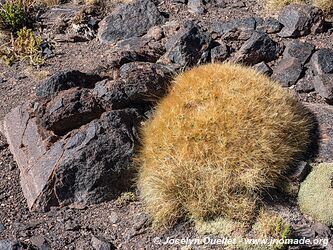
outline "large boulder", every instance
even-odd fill
[[[159,24],[161,24],[166,20],[163,16],[158,10],[154,3],[149,0],[137,0],[132,3],[121,5],[117,8],[108,16],[103,19],[99,25],[98,37],[101,42],[106,43],[113,43],[119,40],[134,37],[138,37],[143,35],[152,27]]]
[[[46,211],[52,206],[61,206],[74,203],[83,204],[92,204],[117,197],[121,192],[129,190],[133,184],[134,171],[132,159],[139,145],[139,137],[138,133],[141,122],[145,120],[155,102],[165,94],[168,88],[171,72],[168,68],[160,64],[137,62],[132,62],[121,66],[119,70],[119,80],[106,79],[85,87],[77,87],[49,92],[44,96],[30,102],[25,102],[14,109],[5,117],[3,125],[3,132],[7,138],[8,144],[20,170],[20,179],[23,192],[30,209]],[[69,85],[64,81],[65,86]]]
[[[31,107],[26,103],[12,110],[6,117],[4,123],[4,132],[9,143],[10,149],[20,169],[22,190],[27,200],[29,209],[48,210],[50,206],[64,205],[72,203],[96,203],[117,196],[120,192],[128,189],[132,178],[130,165],[138,140],[137,128],[143,118],[136,109],[128,109],[105,112],[101,117],[68,133],[65,137],[54,137],[51,131],[46,131],[39,124],[37,119],[31,112]]]

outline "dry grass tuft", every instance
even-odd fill
[[[331,12],[333,9],[333,0],[312,0],[313,5],[314,5],[326,12]]]
[[[329,12],[333,10],[333,0],[266,0],[266,4],[265,2],[266,7],[266,11],[269,13],[277,13],[284,7],[290,4],[311,4],[319,8],[325,12]]]
[[[0,59],[2,58],[7,65],[12,65],[16,60],[27,61],[31,65],[38,66],[44,64],[45,60],[43,56],[41,46],[42,42],[42,38],[34,35],[33,31],[25,27],[18,31],[16,37],[12,36],[10,44],[4,44],[0,46]]]
[[[333,194],[333,164],[329,164],[325,163],[313,168],[312,172],[309,175],[306,179],[301,185],[298,199],[300,208],[302,212],[311,216],[315,219],[329,226],[333,226],[333,204],[332,200]]]
[[[173,86],[168,96],[163,99],[156,109],[154,118],[145,125],[142,132],[143,138],[143,147],[137,160],[140,164],[138,185],[148,211],[153,217],[156,225],[172,225],[179,219],[186,216],[196,219],[203,219],[218,216],[244,221],[251,221],[254,217],[260,192],[272,187],[285,173],[290,165],[308,145],[310,140],[311,118],[297,101],[277,84],[265,76],[252,69],[238,65],[226,64],[208,64],[180,74],[174,81]]]

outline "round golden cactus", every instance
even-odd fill
[[[293,161],[306,149],[310,139],[311,117],[292,96],[269,78],[250,68],[229,64],[209,64],[194,68],[176,77],[169,94],[159,103],[152,119],[145,124],[142,133],[143,144],[138,160],[140,166],[138,178],[138,186],[148,211],[154,218],[156,225],[171,225],[184,216],[201,219],[213,216],[223,216],[249,222],[253,217],[261,191],[274,186],[280,177],[284,175]]]

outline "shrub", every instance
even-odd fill
[[[0,46],[0,58],[4,58],[3,59],[7,65],[12,65],[16,59],[23,61],[28,61],[32,65],[40,65],[44,63],[44,58],[43,58],[41,45],[42,43],[42,37],[36,37],[31,29],[25,27],[17,32],[17,37],[12,36],[12,40],[9,46],[2,48]]]
[[[333,164],[329,164],[325,163],[313,168],[312,172],[309,175],[306,179],[301,185],[298,199],[300,208],[302,212],[309,215],[315,219],[329,226],[333,226],[333,204],[332,200],[333,194]]]
[[[271,13],[275,13],[279,12],[282,8],[290,4],[311,4],[321,9],[326,12],[331,12],[329,11],[333,10],[333,0],[266,0],[266,6],[267,12]]]
[[[29,20],[29,12],[31,11],[31,7],[32,3],[28,0],[12,0],[4,3],[5,4],[0,4],[0,22],[6,27],[13,31],[17,31],[19,30],[28,24]]]
[[[285,174],[289,166],[309,144],[309,132],[312,126],[310,116],[297,101],[277,84],[265,76],[252,69],[237,65],[227,64],[210,64],[194,68],[179,75],[174,81],[171,91],[158,105],[153,119],[147,122],[142,131],[143,146],[138,157],[138,163],[142,165],[139,170],[138,185],[148,211],[153,217],[156,225],[171,225],[186,215],[197,219],[221,216],[242,221],[252,221],[261,191],[273,187],[281,176]]]

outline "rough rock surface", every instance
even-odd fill
[[[220,35],[227,33],[231,31],[239,30],[246,31],[251,31],[255,30],[256,24],[256,19],[252,17],[248,17],[250,18],[246,18],[238,20],[239,19],[231,20],[226,22],[222,22],[218,21],[212,23],[211,28],[211,32],[216,33]]]
[[[315,90],[317,91],[320,96],[324,98],[327,103],[332,104],[333,102],[333,74],[322,74],[314,76],[313,81]]]
[[[101,77],[97,75],[84,73],[76,70],[69,70],[67,71],[59,72],[55,74],[51,77],[43,82],[39,85],[36,91],[37,96],[43,97],[47,97],[55,94],[60,91],[75,87],[81,87],[88,88],[93,87],[95,82],[101,80]]]
[[[99,202],[117,196],[120,192],[129,189],[131,176],[129,168],[131,159],[138,140],[137,128],[143,117],[134,109],[128,109],[105,112],[100,119],[96,120],[77,130],[73,130],[70,134],[63,138],[55,138],[47,131],[41,132],[42,128],[38,124],[37,119],[31,115],[27,104],[23,104],[12,111],[6,118],[4,122],[4,131],[15,159],[21,171],[21,185],[30,209],[47,210],[52,206],[61,205],[67,205],[73,203],[81,203],[86,204]]]
[[[115,42],[121,39],[126,39],[132,37],[136,37],[144,35],[150,28],[156,25],[163,23],[165,19],[159,11],[153,2],[149,0],[139,0],[129,4],[121,5],[108,16],[100,23],[100,27],[98,33],[98,37],[101,42],[106,43],[111,42]]]
[[[253,65],[263,61],[267,62],[271,61],[277,57],[281,51],[281,47],[269,37],[266,33],[260,32],[254,32],[250,39],[246,41],[237,53],[236,57],[236,61],[239,62],[250,65]]]
[[[284,51],[283,56],[285,58],[295,58],[299,60],[302,65],[303,65],[308,61],[312,54],[314,50],[315,49],[313,45],[308,43],[304,43],[297,41],[292,41],[288,43]]]
[[[57,135],[63,135],[72,130],[78,128],[82,125],[86,124],[95,119],[98,119],[105,110],[102,109],[95,97],[91,94],[90,90],[86,89],[81,89],[74,88],[69,90],[64,91],[52,99],[43,100],[39,105],[36,116],[38,117],[38,121],[45,129],[53,131]]]
[[[21,186],[28,203],[29,208],[33,210],[47,210],[52,206],[61,206],[71,204],[87,204],[96,203],[114,198],[122,192],[130,189],[134,172],[131,167],[132,158],[139,144],[138,130],[141,122],[145,119],[145,113],[151,108],[151,104],[164,95],[168,88],[171,72],[166,66],[145,62],[134,62],[122,65],[119,70],[119,76],[121,80],[105,80],[96,83],[94,89],[86,88],[71,88],[67,90],[63,90],[49,96],[50,90],[45,97],[40,97],[35,101],[23,103],[8,114],[5,118],[3,128],[12,152],[21,172]],[[72,86],[64,81],[64,86]]]
[[[333,50],[329,49],[320,49],[314,53],[311,59],[311,61],[314,71],[318,74],[320,74],[333,73]]]
[[[172,37],[167,41],[165,46],[167,51],[160,60],[165,64],[170,63],[175,63],[181,67],[185,67],[192,66],[200,62],[204,62],[207,56],[206,52],[207,52],[211,44],[211,38],[208,33],[203,32],[198,25],[194,24],[193,22],[189,22],[179,31]]]
[[[295,58],[288,58],[280,61],[276,68],[274,69],[273,73],[272,78],[277,81],[284,87],[289,87],[295,84],[300,77],[303,70],[301,61]]]
[[[272,75],[273,71],[265,62],[261,62],[259,63],[254,65],[253,68],[254,68],[260,72],[269,76]]]
[[[172,73],[170,69],[164,65],[145,62],[132,62],[122,66],[119,71],[120,79],[111,81],[107,80],[97,83],[94,89],[94,93],[98,99],[103,109],[117,109],[127,107],[136,107],[140,105],[144,107],[146,105],[154,101],[163,96],[166,92]]]
[[[323,27],[323,14],[321,10],[317,8],[310,5],[300,4],[292,4],[282,8],[284,9],[280,12],[278,20],[283,26],[282,30],[278,34],[279,36],[284,37],[295,37],[302,36],[306,35],[310,33],[318,33],[322,31]]]
[[[226,44],[224,43],[223,43],[211,49],[210,53],[211,55],[211,61],[215,63],[216,62],[222,62],[228,58],[229,54],[228,48]]]

